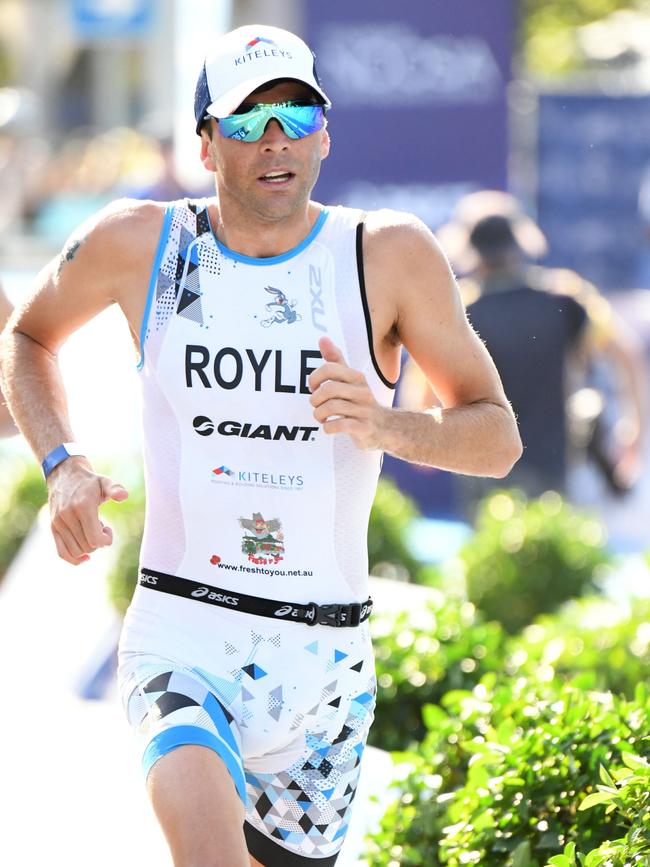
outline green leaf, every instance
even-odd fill
[[[639,705],[643,706],[647,706],[648,696],[648,690],[646,684],[643,682],[636,684],[635,691],[635,700]]]
[[[610,803],[612,799],[612,795],[602,792],[598,792],[586,796],[579,806],[579,811],[586,810],[598,804]]]
[[[601,854],[599,850],[593,850],[585,856],[584,863],[585,867],[598,867],[603,864],[608,856]]]
[[[530,867],[531,860],[530,845],[528,841],[522,841],[514,851],[513,856],[512,867]]]
[[[622,759],[626,766],[632,770],[636,770],[640,767],[644,769],[650,769],[650,765],[646,759],[632,753],[624,752],[622,755]]]
[[[610,775],[604,765],[601,764],[599,767],[599,774],[600,778],[606,785],[611,787],[615,789],[616,786],[615,782]]]
[[[448,719],[448,715],[438,705],[430,704],[425,704],[422,709],[422,718],[427,729],[434,731],[444,724]]]
[[[549,859],[548,864],[554,867],[572,867],[573,862],[564,854],[559,854]]]

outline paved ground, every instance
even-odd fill
[[[0,730],[0,768],[3,796],[0,864],[4,867],[35,867],[47,864],[64,864],[68,867],[117,867],[171,867],[170,859],[146,798],[132,736],[115,696],[93,701],[78,698],[79,688],[120,627],[105,599],[103,576],[107,552],[98,552],[91,561],[76,569],[57,559],[43,514],[37,530],[31,534],[0,590],[0,671],[3,697]],[[390,774],[391,761],[385,753],[369,749],[350,832],[339,867],[363,864],[359,857],[366,828],[381,814],[382,808],[371,800],[371,793],[384,793]],[[391,592],[387,585],[380,604],[389,604]]]

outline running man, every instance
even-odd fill
[[[216,177],[216,198],[169,203],[119,201],[82,226],[43,274],[4,338],[3,378],[13,413],[46,472],[54,537],[61,558],[78,565],[112,538],[97,514],[102,502],[128,496],[121,484],[95,473],[83,448],[74,445],[57,363],[58,350],[72,332],[113,302],[120,305],[134,337],[142,380],[147,509],[139,582],[121,638],[119,678],[127,714],[141,741],[148,791],[177,867],[331,867],[346,835],[376,691],[368,626],[366,529],[383,452],[456,472],[503,477],[522,450],[514,418],[489,355],[468,324],[449,267],[430,232],[414,216],[386,211],[367,213],[319,204],[309,198],[330,145],[326,116],[330,103],[316,76],[312,52],[295,34],[256,24],[222,36],[203,68],[196,91],[195,110],[203,166]],[[391,409],[402,343],[421,366],[443,406],[435,411],[410,413]],[[277,295],[269,323],[269,286]]]

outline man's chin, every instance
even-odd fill
[[[306,211],[309,201],[308,197],[294,195],[288,195],[281,194],[270,197],[256,197],[256,201],[254,211],[260,219],[272,222],[277,222],[291,218],[303,211]]]

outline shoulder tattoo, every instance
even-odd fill
[[[59,263],[57,271],[57,275],[59,275],[64,265],[74,259],[80,247],[85,242],[85,237],[81,237],[83,238],[71,239],[61,253],[59,259]]]

